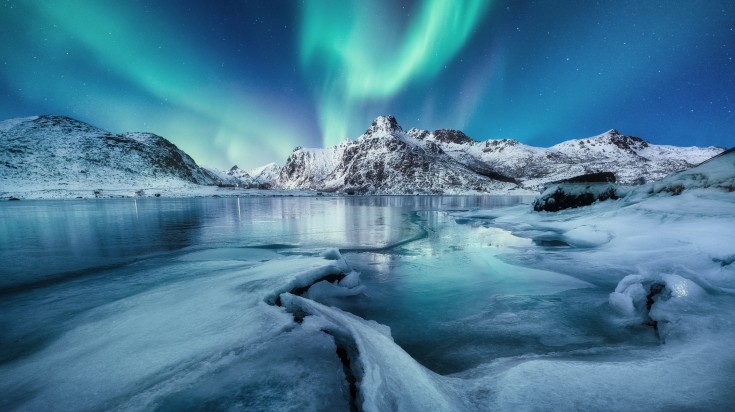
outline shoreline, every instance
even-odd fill
[[[91,189],[64,189],[60,188],[32,190],[13,190],[0,192],[0,201],[23,200],[71,200],[94,199],[118,199],[171,198],[232,197],[354,197],[377,196],[512,196],[535,197],[540,193],[536,191],[522,189],[515,191],[479,192],[439,193],[376,193],[352,194],[311,190],[265,189],[251,189],[225,188],[213,186],[202,186],[204,187],[154,188],[126,188],[89,190]]]

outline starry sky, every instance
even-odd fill
[[[394,114],[404,128],[459,128],[475,139],[513,138],[532,145],[549,146],[567,139],[593,136],[612,128],[661,144],[732,146],[735,119],[735,4],[732,0],[632,1],[433,0],[417,1],[379,0],[220,0],[216,1],[80,0],[0,0],[0,119],[50,113],[74,117],[114,132],[149,131],[168,138],[200,163],[226,169],[235,163],[246,169],[270,162],[282,164],[295,146],[321,147],[359,136],[379,114]]]

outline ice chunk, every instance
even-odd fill
[[[0,365],[0,392],[3,396],[2,404],[25,410],[147,410],[156,408],[176,410],[195,409],[204,405],[217,409],[237,408],[238,394],[248,393],[244,409],[285,408],[285,403],[303,405],[304,410],[327,410],[346,405],[341,399],[339,364],[334,357],[334,344],[320,332],[290,334],[294,325],[291,316],[281,309],[262,302],[264,296],[281,285],[314,277],[339,268],[331,261],[316,257],[283,257],[254,265],[218,260],[217,253],[210,255],[213,261],[204,261],[205,255],[196,251],[194,260],[181,259],[163,266],[155,266],[142,273],[127,273],[137,281],[168,271],[175,281],[155,284],[129,296],[124,296],[64,320],[66,330],[63,334],[24,360]],[[101,293],[105,287],[119,288],[123,280],[113,281],[114,287],[100,283],[95,293]]]
[[[325,306],[307,299],[284,293],[281,297],[285,307],[297,308],[326,320],[325,329],[354,348],[352,355],[358,381],[358,398],[363,411],[405,410],[410,411],[431,410],[435,411],[463,410],[467,408],[446,383],[448,379],[435,374],[419,364],[399,346],[392,339],[379,325],[335,308]]]
[[[640,275],[628,275],[621,280],[616,287],[615,292],[619,293],[623,293],[633,285],[640,285],[644,277]]]
[[[271,303],[275,303],[279,294],[301,288],[304,289],[308,288],[322,278],[331,275],[342,273],[346,271],[347,267],[344,260],[334,261],[326,261],[323,259],[318,259],[322,264],[305,270],[295,271],[295,275],[287,282],[285,282],[266,296],[265,301]]]
[[[666,274],[661,277],[665,285],[665,289],[661,296],[651,308],[649,315],[654,320],[658,322],[662,337],[669,339],[673,338],[690,339],[709,330],[717,328],[715,317],[711,316],[703,318],[701,313],[710,313],[713,308],[706,302],[710,298],[704,290],[692,281],[675,274]]]
[[[318,301],[323,301],[330,298],[337,297],[353,296],[362,293],[364,290],[364,286],[358,285],[356,287],[350,288],[343,287],[327,281],[320,281],[310,287],[305,295],[306,298]]]
[[[360,273],[354,270],[347,274],[343,279],[339,281],[339,285],[343,287],[350,288],[354,288],[360,284]]]
[[[580,247],[594,247],[602,245],[610,241],[612,237],[609,232],[597,229],[596,227],[589,225],[581,225],[565,232],[562,237],[565,242],[573,246]]]
[[[643,275],[628,275],[620,281],[616,287],[614,292],[609,295],[609,305],[620,314],[628,317],[639,316],[643,316],[648,292],[647,292],[643,285],[644,279]]]
[[[692,299],[698,299],[704,294],[704,290],[692,281],[675,274],[662,275],[662,279],[665,283],[668,290],[673,298],[684,298],[688,297]]]
[[[632,298],[626,294],[617,292],[614,292],[609,295],[609,305],[619,313],[626,316],[635,316],[635,309]]]
[[[321,253],[322,257],[329,260],[338,260],[342,259],[342,257],[339,251],[339,249],[335,248],[330,248]]]

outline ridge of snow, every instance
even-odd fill
[[[39,116],[29,116],[31,117],[16,118],[4,120],[5,121],[0,121],[0,131],[7,131],[23,123],[35,120],[39,118]]]

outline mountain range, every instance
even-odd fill
[[[393,116],[380,116],[359,138],[325,149],[296,148],[287,161],[274,185],[291,189],[306,189],[352,193],[452,193],[538,190],[548,183],[595,172],[612,172],[621,184],[636,184],[658,180],[672,173],[690,168],[722,152],[724,148],[710,147],[682,147],[652,144],[640,138],[623,135],[614,129],[590,138],[569,140],[548,148],[533,147],[510,139],[477,141],[456,130],[441,129],[432,132],[413,128],[405,132]]]
[[[68,117],[44,115],[0,122],[0,196],[10,193],[54,191],[93,193],[97,196],[104,191],[138,192],[142,189],[160,191],[172,188],[189,189],[205,186],[318,191],[351,194],[455,194],[478,193],[525,193],[538,190],[548,183],[587,173],[612,172],[621,184],[635,184],[659,180],[671,173],[687,169],[720,153],[725,149],[714,147],[679,147],[652,144],[638,137],[625,136],[614,129],[594,137],[566,141],[548,148],[532,147],[511,139],[477,141],[457,130],[442,129],[431,131],[416,129],[404,130],[393,116],[379,116],[362,135],[329,148],[296,148],[282,167],[272,163],[248,171],[235,166],[225,171],[200,166],[189,156],[163,137],[148,133],[112,133]]]

